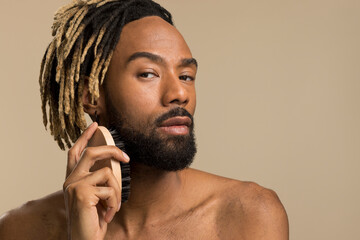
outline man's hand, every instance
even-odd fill
[[[107,229],[107,224],[110,223],[117,211],[119,211],[121,203],[121,189],[111,169],[106,167],[90,173],[90,169],[96,161],[101,161],[111,158],[118,161],[128,162],[126,156],[119,148],[112,146],[86,147],[89,140],[97,129],[97,123],[92,123],[79,138],[74,145],[68,152],[68,158],[66,180],[63,186],[67,214],[68,230],[69,239],[104,239]]]

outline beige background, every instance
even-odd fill
[[[173,13],[176,25],[183,34],[200,65],[197,81],[198,103],[196,117],[196,130],[199,148],[194,167],[217,174],[237,179],[254,181],[277,192],[288,212],[290,223],[291,239],[358,239],[360,232],[360,176],[360,0],[311,0],[293,1],[279,0],[169,1],[161,0],[163,4]],[[36,199],[61,188],[65,172],[66,153],[60,150],[42,125],[38,81],[39,64],[46,46],[50,40],[50,30],[53,14],[65,1],[26,0],[14,1],[1,0],[0,17],[0,62],[1,84],[0,90],[1,138],[0,142],[1,158],[0,177],[1,195],[0,214],[29,200]]]

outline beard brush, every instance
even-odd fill
[[[117,161],[110,159],[105,160],[97,161],[94,165],[89,171],[95,171],[104,167],[108,167],[112,169],[113,173],[116,178],[121,189],[121,202],[125,202],[128,200],[130,193],[130,164]],[[111,128],[107,129],[107,128],[103,126],[99,126],[95,132],[92,137],[89,141],[87,147],[93,147],[107,145],[117,146],[120,150],[124,151],[124,144],[119,133],[115,128]]]

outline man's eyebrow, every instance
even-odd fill
[[[181,60],[181,62],[180,66],[184,67],[183,66],[195,65],[196,68],[198,68],[198,64],[196,59],[194,58],[185,58]]]
[[[159,63],[163,62],[163,60],[161,56],[148,52],[136,52],[130,56],[126,62],[126,64],[139,58],[147,58],[152,61],[154,62],[158,62]]]
[[[127,59],[126,64],[129,64],[130,62],[135,60],[139,58],[146,58],[154,62],[160,63],[164,63],[164,61],[162,57],[156,54],[155,54],[148,52],[135,52]],[[194,58],[185,58],[181,60],[180,66],[182,67],[191,65],[195,65],[196,69],[198,66],[198,64],[196,59]]]

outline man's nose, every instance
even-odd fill
[[[166,74],[162,80],[162,104],[165,106],[178,105],[183,107],[188,103],[189,99],[188,92],[184,83],[177,75],[173,73],[168,73],[170,74]]]

